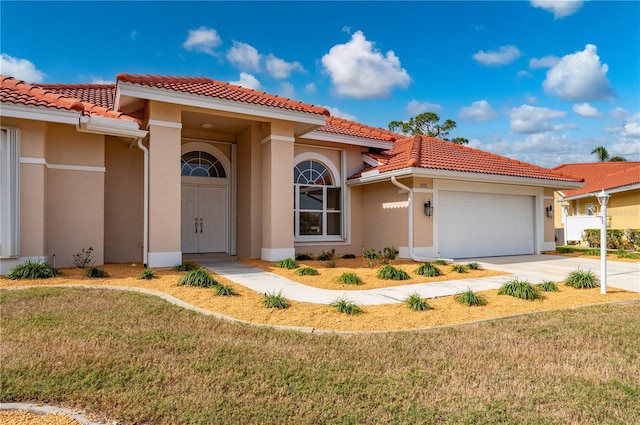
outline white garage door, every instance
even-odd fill
[[[439,253],[442,258],[462,258],[530,254],[534,254],[534,197],[528,196],[444,191],[440,191],[438,200],[439,240]]]

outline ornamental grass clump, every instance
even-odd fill
[[[199,269],[193,270],[184,275],[179,281],[178,285],[183,285],[200,287],[209,288],[214,287],[220,284],[204,269],[200,268]]]
[[[578,270],[571,272],[564,281],[565,285],[578,289],[583,289],[594,288],[600,286],[600,279],[590,270],[582,270],[578,269]]]
[[[343,274],[339,276],[338,281],[338,283],[353,285],[359,285],[363,284],[363,282],[361,278],[354,273],[350,272],[344,272]]]
[[[299,276],[314,276],[319,274],[317,270],[315,268],[309,267],[302,267],[297,269],[294,273]]]
[[[468,271],[466,266],[461,264],[454,264],[451,268],[451,269],[453,272],[462,273],[467,273]]]
[[[556,284],[552,281],[548,280],[545,280],[538,285],[539,289],[545,292],[558,292],[558,288]]]
[[[295,255],[295,260],[300,261],[308,261],[313,259],[312,255],[308,253],[300,253]]]
[[[9,271],[5,276],[8,279],[14,280],[19,279],[45,279],[55,277],[61,274],[58,269],[43,260],[34,260],[28,259],[25,263],[16,266]]]
[[[424,311],[432,309],[432,308],[428,303],[426,299],[422,298],[419,293],[415,292],[408,296],[408,297],[405,301],[409,309],[416,311]]]
[[[434,264],[443,266],[448,264],[447,260],[439,259],[434,261]]]
[[[442,275],[443,273],[441,270],[432,263],[424,263],[417,269],[415,271],[416,274],[427,277],[434,277]]]
[[[198,265],[192,262],[184,262],[174,267],[174,270],[177,271],[187,272],[195,270],[200,268]]]
[[[239,294],[229,285],[219,284],[214,287],[214,288],[216,295],[223,296],[234,296]]]
[[[150,280],[154,278],[155,276],[155,272],[152,268],[148,268],[148,267],[143,269],[137,277],[137,279],[142,280]]]
[[[527,281],[522,281],[516,278],[508,282],[503,285],[498,291],[498,295],[507,295],[526,300],[531,300],[538,299],[542,298],[542,297],[538,289],[534,287]]]
[[[411,278],[409,274],[403,270],[395,267],[391,265],[386,265],[380,269],[377,273],[377,277],[384,280],[407,280]]]
[[[485,298],[469,289],[464,292],[459,294],[454,297],[457,302],[464,304],[470,307],[473,306],[482,306],[486,304]]]
[[[102,269],[96,267],[92,267],[88,269],[85,275],[90,278],[104,278],[108,277],[108,275],[106,271]]]
[[[278,268],[291,269],[297,269],[299,266],[298,262],[294,259],[290,258],[286,258],[277,262],[277,266]]]
[[[338,312],[347,314],[352,315],[358,314],[363,312],[362,308],[353,302],[342,298],[337,299],[337,300],[330,304],[330,306],[335,308]]]
[[[470,270],[480,270],[484,269],[482,267],[479,263],[475,262],[470,262],[472,263],[469,263],[465,266]]]
[[[275,292],[269,293],[265,293],[262,298],[261,303],[267,308],[287,309],[290,305],[290,302],[282,295],[281,291],[276,294]]]

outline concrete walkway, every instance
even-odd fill
[[[514,277],[528,281],[533,284],[539,283],[543,280],[561,281],[572,271],[579,269],[590,269],[599,276],[599,261],[556,256],[538,255],[499,257],[476,259],[465,259],[463,263],[474,261],[480,263],[484,268],[504,271],[511,274],[492,277],[406,285],[368,290],[327,290],[304,285],[274,274],[250,267],[233,260],[212,261],[200,260],[199,264],[230,280],[260,293],[280,293],[290,300],[323,304],[330,304],[338,298],[345,298],[359,305],[376,305],[403,302],[412,293],[417,292],[424,298],[434,298],[457,294],[468,290],[479,291],[496,289]],[[636,292],[640,292],[640,263],[626,263],[608,261],[608,286]]]

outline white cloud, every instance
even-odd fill
[[[410,77],[406,70],[402,68],[399,58],[390,50],[384,55],[374,47],[373,43],[367,40],[361,31],[356,31],[349,42],[333,46],[328,53],[321,58],[325,70],[330,76],[337,93],[342,96],[360,99],[374,99],[388,96],[395,86],[406,87],[410,84]]]
[[[498,116],[497,114],[485,99],[471,103],[471,106],[465,107],[462,108],[459,115],[461,119],[465,120],[469,120],[478,122],[482,122],[490,120]]]
[[[303,67],[298,61],[292,62],[287,62],[271,54],[267,56],[265,62],[267,70],[272,77],[280,79],[284,79],[289,77],[292,71],[304,71]]]
[[[183,47],[188,50],[206,53],[212,55],[214,54],[214,49],[219,46],[222,42],[215,29],[209,28],[203,26],[195,30],[189,30],[189,35],[187,39],[183,44]]]
[[[548,71],[543,86],[545,92],[555,95],[565,100],[574,101],[588,101],[609,99],[613,94],[606,76],[609,66],[600,63],[600,59],[597,53],[597,46],[588,43],[584,50],[564,56],[559,62]]]
[[[328,110],[330,110],[329,111],[331,115],[336,117],[341,118],[348,120],[355,121],[357,120],[356,116],[348,114],[344,112],[339,110],[338,108],[325,105],[320,107],[322,107]]]
[[[529,72],[525,70],[519,70],[516,75],[519,77],[532,77],[532,74]]]
[[[513,108],[510,112],[510,126],[512,131],[516,133],[539,133],[543,132],[563,130],[569,128],[565,125],[554,125],[549,122],[552,120],[565,117],[567,113],[563,111],[553,110],[542,107],[537,107],[525,104],[517,108]]]
[[[91,84],[114,84],[114,81],[101,78],[102,77],[92,77],[91,82]]]
[[[137,32],[136,30],[132,30],[130,33],[130,37],[132,40],[136,40],[137,36]]]
[[[572,110],[577,114],[584,117],[600,117],[602,114],[598,110],[587,103],[583,103],[581,104],[574,104]]]
[[[15,58],[7,54],[3,53],[0,56],[0,74],[7,76],[11,76],[17,79],[32,83],[39,83],[43,81],[45,74],[41,71],[37,69],[31,61],[24,59]]]
[[[279,86],[277,93],[280,96],[285,97],[290,99],[295,97],[295,89],[293,84],[286,82],[282,82]]]
[[[556,65],[561,59],[553,55],[549,55],[541,58],[534,58],[530,59],[529,63],[529,67],[533,69],[546,68],[552,67]]]
[[[260,55],[254,47],[248,44],[235,41],[233,41],[233,45],[227,52],[226,57],[232,64],[243,70],[256,71],[256,72],[260,71]]]
[[[238,85],[247,88],[255,90],[261,90],[262,88],[260,83],[258,79],[252,75],[244,72],[240,72],[240,78],[238,81],[230,82],[230,84]]]
[[[305,85],[305,91],[308,93],[316,93],[317,89],[315,84],[313,83],[309,83]]]
[[[442,106],[438,104],[434,104],[427,102],[420,102],[414,99],[410,101],[407,105],[406,109],[409,115],[413,117],[420,114],[424,112],[431,112],[440,111],[442,108]]]
[[[584,2],[583,0],[531,0],[531,4],[533,7],[540,8],[544,9],[554,14],[554,19],[562,18],[570,15],[574,13],[581,7]]]
[[[521,53],[517,47],[512,45],[505,46],[501,46],[498,51],[492,51],[486,52],[481,50],[472,56],[474,60],[484,65],[493,66],[497,66],[509,64],[519,57]]]

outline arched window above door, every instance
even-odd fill
[[[182,155],[181,160],[181,175],[185,176],[204,177],[223,178],[227,177],[226,171],[221,161],[216,157],[208,152],[200,151],[191,151]]]

